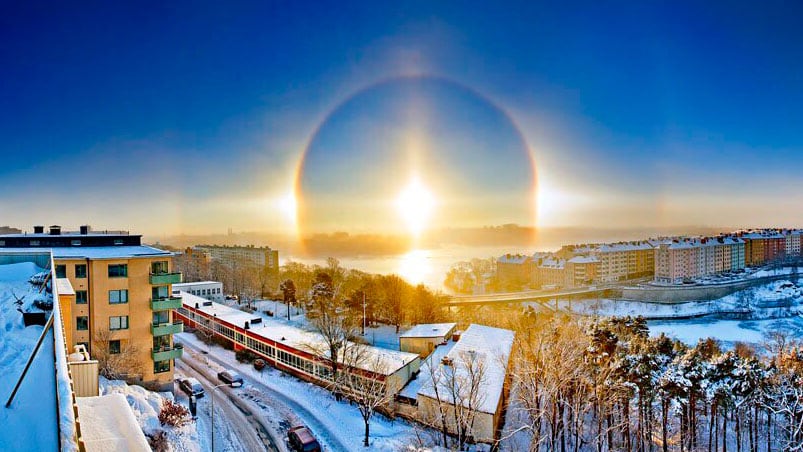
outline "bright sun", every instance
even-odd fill
[[[417,177],[414,177],[403,191],[399,195],[397,199],[397,207],[400,217],[404,220],[412,234],[416,236],[420,234],[429,220],[433,212],[435,205],[435,199],[430,191],[423,186]]]

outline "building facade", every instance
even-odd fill
[[[279,266],[279,259],[278,250],[274,250],[269,247],[241,246],[198,245],[192,248],[193,255],[197,253],[207,256],[208,260],[215,260],[231,267],[234,267],[243,263],[256,266],[260,268],[268,268],[274,270],[278,270]]]
[[[203,298],[212,301],[219,302],[223,302],[225,296],[223,290],[223,285],[221,282],[211,281],[202,281],[198,282],[194,282],[174,284],[172,286],[172,292],[174,296],[178,296],[180,292],[186,292]]]
[[[745,268],[745,240],[731,236],[714,237],[695,239],[682,238],[664,242],[659,244],[655,251],[655,281],[675,284],[710,275],[739,270]]]
[[[60,227],[52,225],[47,233],[43,227],[36,226],[33,233],[0,235],[0,249],[9,252],[45,248],[51,250],[55,266],[55,277],[68,280],[74,292],[70,305],[63,310],[71,317],[65,323],[69,350],[78,344],[84,344],[92,357],[100,352],[112,354],[127,350],[134,350],[136,374],[126,376],[130,380],[172,388],[174,359],[181,356],[182,350],[173,348],[173,334],[183,331],[182,322],[174,322],[172,311],[180,306],[180,299],[172,297],[171,285],[180,282],[181,274],[172,271],[172,253],[141,244],[141,236],[120,232],[95,232],[84,226],[77,232],[62,232]]]

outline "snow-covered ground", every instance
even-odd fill
[[[134,385],[129,385],[119,380],[110,380],[100,377],[100,383],[101,395],[118,393],[124,395],[140,426],[146,436],[153,436],[164,430],[172,450],[179,452],[197,452],[210,449],[202,439],[207,436],[202,428],[198,428],[197,422],[190,422],[179,428],[174,428],[161,425],[158,418],[164,400],[174,400],[173,395],[169,392],[162,393],[149,391],[142,387]]]
[[[39,351],[10,408],[0,407],[0,450],[57,450],[59,442],[57,425],[56,386],[54,368],[52,330]],[[0,264],[0,364],[0,396],[5,404],[21,374],[43,330],[42,326],[24,327],[22,314],[17,310],[29,308],[35,299],[44,299],[46,295],[39,294],[38,288],[28,283],[29,277],[43,270],[32,263]],[[21,305],[16,303],[18,299],[22,299]]]
[[[795,283],[791,280],[781,279],[740,291],[712,301],[669,304],[607,299],[564,301],[558,303],[559,310],[586,315],[611,316],[642,316],[648,319],[652,335],[663,333],[690,344],[695,344],[699,339],[712,337],[720,341],[728,348],[736,342],[761,343],[768,332],[783,329],[799,336],[803,334],[803,283]],[[761,270],[763,276],[768,276],[774,272]],[[741,320],[732,319],[737,314]]]
[[[302,423],[310,428],[322,444],[325,450],[334,451],[346,450],[361,451],[367,450],[363,446],[364,424],[357,408],[345,400],[338,402],[330,392],[325,389],[293,377],[269,367],[260,372],[256,371],[251,364],[237,363],[233,352],[217,346],[207,346],[190,333],[180,333],[175,338],[185,344],[185,359],[203,360],[208,357],[208,365],[215,372],[225,367],[237,370],[246,378],[246,390],[240,394],[243,399],[248,400],[265,413],[266,417],[280,420],[274,425],[284,435],[291,424]],[[371,450],[386,451],[398,451],[418,444],[417,435],[422,428],[402,419],[392,419],[376,414],[371,421]],[[287,412],[287,406],[299,408],[292,413]],[[281,419],[289,414],[291,419]]]
[[[767,318],[794,315],[803,311],[803,288],[788,280],[778,280],[731,294],[716,300],[668,304],[623,300],[604,299],[559,301],[558,308],[562,311],[586,315],[611,316],[642,316],[649,319],[682,318],[727,313],[751,313],[752,318]],[[781,307],[787,312],[777,312]],[[555,303],[550,303],[551,308]]]

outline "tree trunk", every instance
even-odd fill
[[[662,409],[662,452],[668,452],[668,416],[669,403],[665,396],[663,397],[661,402],[662,404],[661,411]]]
[[[365,421],[365,432],[364,443],[364,447],[369,447],[369,426],[370,422],[369,419],[364,419]]]
[[[722,439],[723,446],[722,450],[723,452],[727,452],[727,408],[723,408],[723,418]]]

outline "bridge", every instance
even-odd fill
[[[541,290],[475,295],[458,295],[450,297],[446,304],[450,306],[477,305],[485,305],[515,303],[532,302],[543,302],[555,299],[565,298],[598,296],[600,297],[611,296],[613,291],[622,286],[616,285],[606,285],[564,290],[553,290],[549,291]]]

